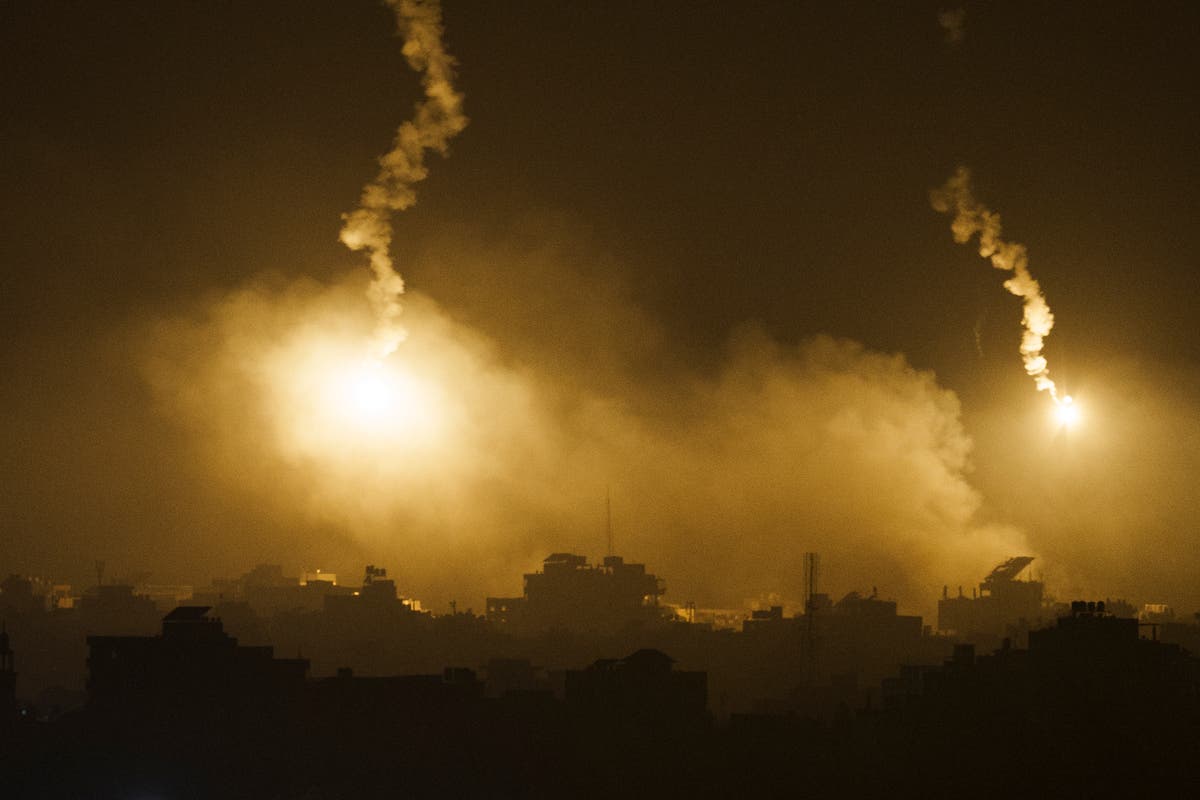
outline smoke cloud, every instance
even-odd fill
[[[1044,340],[1053,329],[1054,319],[1039,283],[1028,270],[1028,257],[1024,245],[1002,240],[1000,216],[977,201],[971,192],[969,170],[961,165],[952,177],[940,188],[930,192],[932,208],[942,213],[954,213],[951,229],[956,243],[967,243],[978,234],[980,256],[989,259],[996,269],[1014,273],[1004,284],[1005,289],[1023,299],[1023,325],[1025,329],[1020,346],[1020,351],[1026,372],[1034,379],[1038,391],[1048,391],[1056,403],[1069,402],[1069,398],[1059,398],[1055,383],[1049,376],[1048,362],[1043,354]]]
[[[788,346],[751,327],[734,335],[716,372],[676,371],[647,379],[617,352],[670,361],[647,319],[628,328],[626,345],[564,305],[544,321],[550,330],[575,326],[579,337],[607,343],[600,351],[573,353],[549,336],[514,354],[417,292],[405,301],[412,334],[392,360],[436,391],[438,424],[432,436],[355,439],[313,423],[311,386],[302,379],[344,359],[371,324],[354,281],[335,287],[262,279],[193,313],[159,323],[145,364],[161,409],[190,430],[200,460],[218,484],[249,498],[262,514],[300,530],[341,531],[399,574],[404,589],[428,602],[520,593],[520,577],[553,551],[604,552],[604,488],[610,485],[617,551],[666,577],[670,601],[734,607],[768,594],[798,599],[803,552],[822,551],[830,591],[878,589],[925,613],[943,583],[984,574],[997,561],[1027,548],[1017,530],[987,522],[980,496],[967,480],[971,442],[961,426],[957,397],[898,356],[872,352],[853,342],[821,337]],[[559,292],[587,294],[586,283],[559,264]],[[630,317],[628,297],[612,297],[612,315],[597,312],[594,322]],[[588,382],[598,362],[606,360],[603,383]]]
[[[1019,532],[984,520],[981,498],[967,480],[971,442],[960,424],[957,398],[899,356],[871,352],[855,342],[820,337],[788,346],[749,326],[735,334],[715,371],[647,375],[645,364],[673,362],[654,323],[610,287],[591,286],[557,262],[548,266],[553,278],[511,300],[520,308],[540,308],[535,335],[503,349],[420,293],[405,302],[411,333],[399,326],[404,283],[393,262],[391,214],[413,206],[429,150],[442,153],[466,124],[436,1],[390,0],[410,66],[422,75],[425,98],[399,132],[355,211],[344,216],[341,242],[370,256],[370,319],[355,300],[363,288],[353,280],[335,286],[262,278],[187,315],[158,322],[145,367],[161,409],[190,428],[200,460],[228,491],[252,498],[263,514],[303,529],[343,531],[393,567],[407,591],[426,600],[520,592],[520,575],[556,549],[596,554],[604,543],[604,496],[610,486],[619,552],[644,561],[671,581],[673,600],[738,606],[759,596],[799,597],[803,552],[822,551],[831,587],[881,590],[925,612],[939,587],[954,576],[979,574],[1024,546]],[[386,422],[357,426],[355,403],[327,388],[342,386],[364,338],[404,385],[404,394]],[[1009,290],[1027,296],[1023,249],[1000,242],[998,220],[971,200],[964,178],[944,193],[959,210],[955,236],[980,232],[996,266],[1017,272]],[[520,266],[488,263],[490,274],[530,273],[529,258],[518,255]],[[589,316],[548,293],[588,298]]]
[[[392,149],[380,158],[380,170],[375,179],[364,188],[358,209],[345,215],[340,240],[353,251],[366,250],[374,277],[366,291],[377,318],[371,350],[375,357],[382,358],[392,353],[405,338],[405,332],[398,322],[402,311],[399,299],[406,287],[389,251],[393,236],[390,213],[410,208],[416,201],[415,185],[427,177],[426,154],[429,150],[447,155],[449,141],[466,127],[468,119],[462,112],[463,97],[454,86],[454,59],[444,49],[441,9],[437,0],[386,0],[396,14],[398,33],[404,38],[403,51],[410,66],[421,75],[425,99],[416,105],[415,116],[401,125],[396,134]]]

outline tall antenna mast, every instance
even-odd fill
[[[805,653],[807,657],[807,680],[810,686],[816,683],[818,664],[818,635],[816,619],[818,586],[820,567],[820,555],[816,552],[806,552],[804,556],[804,583],[806,632],[805,639]]]
[[[611,505],[611,486],[606,484],[606,523],[607,545],[607,555],[610,556],[614,555],[613,535]]]
[[[804,578],[805,614],[811,614],[815,607],[815,598],[819,591],[818,587],[820,564],[820,555],[815,552],[807,552],[804,556]]]

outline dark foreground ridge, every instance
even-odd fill
[[[1200,662],[1179,645],[1158,640],[1158,628],[1115,614],[1103,603],[1074,602],[1049,623],[1022,623],[994,649],[924,631],[920,618],[897,615],[894,603],[853,592],[835,604],[810,585],[804,614],[788,617],[778,608],[760,610],[736,632],[684,621],[655,620],[661,583],[640,566],[611,560],[598,568],[557,553],[518,598],[492,598],[488,611],[505,617],[490,621],[465,613],[436,618],[401,600],[385,571],[372,567],[358,593],[331,593],[319,624],[342,627],[337,653],[353,665],[387,663],[369,654],[399,646],[421,648],[411,659],[450,656],[438,670],[391,672],[345,665],[316,678],[308,657],[280,658],[269,644],[241,644],[209,605],[182,605],[164,615],[158,633],[86,635],[86,696],[80,708],[47,711],[17,699],[16,641],[6,629],[0,636],[3,797],[131,798],[596,797],[833,797],[1050,796],[1151,796],[1193,784],[1200,774]],[[1037,588],[1004,586],[1016,576],[992,572],[987,593],[952,605],[951,617],[994,628],[1008,597],[1029,608]],[[621,626],[621,608],[635,597],[634,626]],[[560,624],[579,615],[594,617],[577,632]],[[576,579],[589,589],[581,596],[567,591]]]

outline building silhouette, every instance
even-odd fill
[[[1027,556],[1017,556],[1009,559],[994,568],[969,597],[965,596],[960,586],[957,596],[950,596],[948,587],[944,587],[943,595],[938,604],[938,629],[945,633],[968,639],[989,638],[1001,638],[1011,634],[1014,629],[1028,629],[1049,616],[1044,609],[1044,585],[1041,581],[1017,579],[1035,558]]]
[[[352,596],[355,591],[354,587],[337,585],[336,574],[316,572],[296,577],[284,575],[281,564],[259,564],[240,577],[214,579],[209,586],[197,589],[192,595],[191,604],[222,607],[232,603],[245,603],[258,615],[269,616],[284,612],[322,610],[327,596]]]
[[[826,593],[815,593],[807,600],[805,613],[787,617],[780,606],[756,611],[744,623],[740,640],[728,642],[733,659],[718,666],[709,666],[710,684],[726,698],[732,712],[831,714],[841,705],[860,705],[884,677],[894,674],[902,664],[938,662],[948,647],[945,639],[925,636],[921,617],[898,614],[897,602],[881,599],[873,588],[869,595],[852,590],[835,603]]]
[[[137,594],[132,584],[118,583],[97,584],[86,592],[76,605],[80,621],[85,630],[94,633],[135,635],[152,632],[157,626],[162,614],[151,598]]]
[[[1105,603],[1076,603],[1052,625],[1031,630],[1026,648],[1008,642],[993,650],[923,634],[919,618],[905,616],[875,592],[850,592],[836,602],[814,592],[804,614],[787,617],[779,606],[759,611],[738,632],[682,623],[620,628],[625,633],[498,635],[472,614],[426,615],[407,607],[386,572],[373,567],[342,618],[304,611],[330,634],[347,619],[358,620],[381,647],[419,650],[442,666],[384,671],[342,641],[330,650],[350,665],[310,678],[307,659],[277,659],[271,647],[247,647],[228,633],[209,607],[183,606],[165,615],[158,636],[88,636],[88,705],[81,712],[1,728],[0,768],[17,776],[5,797],[142,796],[298,797],[447,796],[689,796],[941,796],[986,779],[971,795],[1034,793],[1074,796],[1142,795],[1199,774],[1194,756],[1200,743],[1200,664],[1180,647],[1151,639],[1136,619],[1115,616]],[[604,579],[606,573],[577,556],[550,562],[574,580]],[[0,675],[15,675],[8,641],[0,636]],[[739,698],[730,715],[710,710],[709,696]],[[563,599],[535,578],[532,597]],[[808,647],[815,647],[820,675],[811,675]]]
[[[210,615],[208,606],[180,606],[163,618],[160,636],[87,636],[89,709],[96,713],[124,717],[164,719],[164,715],[180,713],[206,718],[218,712],[242,716],[286,704],[303,688],[309,665],[305,659],[276,659],[270,646],[246,647],[224,632],[221,620]]]
[[[10,644],[10,639],[6,624],[0,624],[0,724],[11,721],[17,714],[15,657]]]
[[[706,672],[674,670],[674,660],[660,650],[645,648],[620,659],[601,659],[584,669],[566,671],[565,696],[569,708],[591,717],[620,722],[649,722],[669,720],[674,724],[696,722],[705,716],[707,703]]]
[[[585,556],[568,553],[553,553],[544,560],[542,572],[525,574],[523,597],[489,597],[486,601],[486,615],[489,622],[509,632],[520,634],[551,630],[564,630],[594,633],[612,633],[629,628],[654,624],[662,620],[663,613],[658,600],[665,592],[661,579],[647,572],[644,564],[624,562],[621,556],[607,555],[600,565],[589,565]]]
[[[419,605],[412,600],[401,597],[394,580],[388,577],[386,568],[367,565],[361,588],[351,594],[329,593],[324,594],[324,612],[330,624],[348,629],[369,629],[373,627],[382,631],[393,628],[397,625],[427,623],[431,615],[419,610]]]

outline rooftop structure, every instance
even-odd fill
[[[557,629],[596,632],[614,632],[624,628],[656,622],[663,617],[658,600],[665,591],[660,579],[647,572],[644,564],[625,562],[621,556],[607,555],[600,565],[589,565],[585,556],[568,553],[553,553],[544,560],[542,571],[524,575],[524,595],[520,597],[487,597],[487,619],[501,628],[520,633]]]
[[[1076,601],[1071,603],[1069,615],[1060,617],[1053,626],[1029,632],[1029,648],[1031,652],[1040,655],[1048,654],[1060,658],[1068,657],[1079,662],[1093,660],[1100,661],[1124,654],[1131,649],[1140,647],[1139,624],[1138,619],[1118,617],[1108,612],[1104,601],[1094,602]]]
[[[682,671],[673,668],[674,660],[663,652],[653,649],[641,649],[622,659],[601,659],[582,670],[570,670],[566,672],[565,693],[568,706],[587,715],[625,721],[661,717],[677,720],[701,718],[705,714],[707,699],[707,674],[702,671]]]
[[[297,611],[318,611],[324,608],[326,595],[353,595],[353,587],[339,586],[333,573],[305,573],[303,577],[286,576],[279,564],[260,564],[240,577],[214,579],[210,586],[197,588],[191,596],[193,604],[218,606],[234,602],[247,602],[256,614],[268,617],[282,612]]]
[[[342,624],[376,624],[401,620],[425,619],[429,615],[421,611],[419,601],[401,597],[394,580],[388,577],[387,569],[367,564],[362,585],[358,590],[348,594],[333,591],[334,584],[326,582],[311,582],[308,588],[331,587],[324,593],[324,612]]]
[[[1009,634],[1011,627],[1031,627],[1044,617],[1043,606],[1044,584],[1040,581],[1019,579],[1023,572],[1035,558],[1027,556],[1017,556],[1009,559],[995,567],[972,592],[971,597],[964,596],[961,586],[957,596],[950,597],[947,586],[943,591],[943,596],[938,605],[938,630],[963,637],[1002,637]]]
[[[302,690],[309,663],[301,659],[274,659],[272,647],[246,647],[224,632],[221,619],[211,616],[207,606],[182,606],[162,618],[162,633],[157,636],[88,636],[89,706],[98,711],[117,714],[157,709],[159,713],[182,706],[196,712],[217,712],[214,703],[223,707],[252,708],[268,704],[287,693]]]

